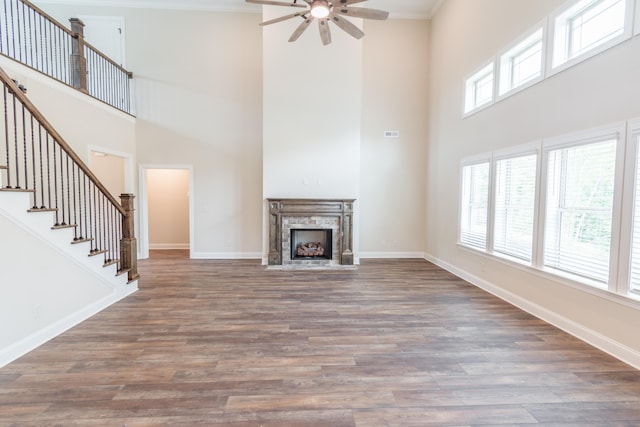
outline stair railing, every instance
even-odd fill
[[[74,233],[73,243],[90,242],[89,256],[104,256],[104,266],[116,264],[119,275],[126,272],[130,281],[137,279],[137,253],[133,215],[133,194],[122,194],[120,202],[110,193],[27,97],[21,88],[0,67],[0,80],[2,84],[3,119],[0,124],[1,137],[0,150],[0,168],[2,191],[25,191],[31,194],[31,212],[52,211],[55,218],[53,228],[72,228]]]
[[[84,24],[77,18],[70,19],[71,29],[65,27],[29,1],[25,0],[0,0],[0,53],[81,91],[126,113],[132,114],[130,85],[131,73],[86,42],[83,33]]]

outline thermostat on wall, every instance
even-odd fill
[[[387,138],[399,138],[400,136],[400,132],[398,131],[385,131],[384,133],[384,137]]]

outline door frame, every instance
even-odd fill
[[[149,218],[148,195],[147,171],[155,169],[166,170],[176,169],[181,170],[187,170],[189,175],[189,187],[188,191],[189,195],[189,257],[191,258],[194,251],[194,194],[193,165],[165,164],[139,164],[139,200],[138,204],[140,221],[138,243],[138,259],[149,259]]]

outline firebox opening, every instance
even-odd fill
[[[291,260],[299,259],[310,260],[318,259],[323,260],[332,260],[332,229],[291,229]]]

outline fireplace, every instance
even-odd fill
[[[330,267],[353,266],[354,260],[352,245],[353,239],[353,199],[344,200],[326,199],[268,199],[269,207],[269,244],[268,265],[296,268]]]
[[[332,238],[333,230],[329,229],[297,229],[293,228],[289,230],[291,234],[290,238],[291,242],[290,248],[292,260],[332,260]]]

